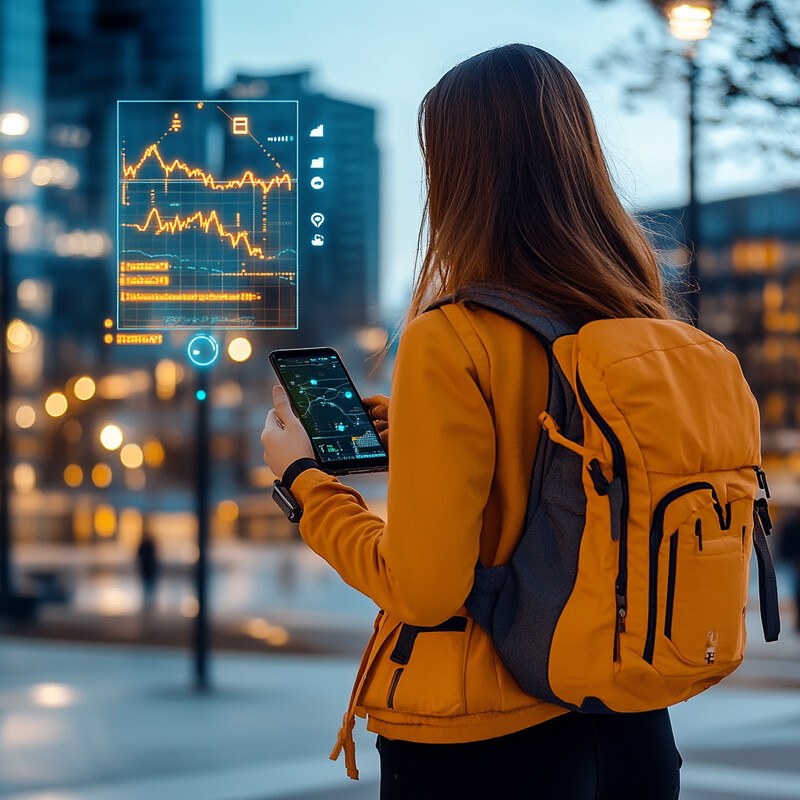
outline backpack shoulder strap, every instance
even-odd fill
[[[549,355],[554,341],[562,336],[577,333],[578,327],[559,317],[545,306],[529,296],[498,286],[483,284],[471,284],[461,288],[456,292],[437,299],[426,306],[425,311],[450,303],[469,301],[503,315],[517,322],[532,331],[541,341]]]

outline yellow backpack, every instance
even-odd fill
[[[762,622],[766,641],[777,640],[779,629],[775,575],[765,536],[770,527],[766,501],[766,479],[760,468],[759,410],[735,356],[713,338],[683,322],[642,318],[596,320],[576,329],[527,297],[496,287],[473,285],[433,303],[429,308],[458,300],[471,301],[524,324],[541,339],[551,364],[549,397],[534,465],[524,533],[509,564],[478,567],[466,607],[491,637],[501,658],[525,692],[569,708],[592,712],[632,712],[659,709],[686,699],[720,681],[741,663],[744,651],[749,565],[753,544],[758,558]]]

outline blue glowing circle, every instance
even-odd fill
[[[202,401],[206,399],[207,395],[207,393],[203,390],[199,390],[196,392],[196,396],[199,401]]]
[[[345,425],[341,423],[340,422],[337,426],[337,427],[339,431],[343,431],[345,429]]]
[[[219,355],[219,344],[213,337],[208,334],[198,334],[190,339],[187,349],[188,356],[190,361],[197,366],[202,367],[207,367],[214,363]]]
[[[345,392],[345,397],[348,399],[352,398],[352,392],[348,391]]]

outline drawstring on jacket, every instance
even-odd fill
[[[377,653],[374,644],[378,634],[379,626],[385,612],[381,610],[376,619],[372,635],[366,647],[355,679],[348,706],[343,718],[343,724],[339,731],[336,743],[329,757],[332,761],[337,761],[343,748],[345,755],[345,764],[348,777],[355,780],[359,779],[355,756],[355,745],[353,737],[353,731],[355,724],[355,709],[369,668]]]

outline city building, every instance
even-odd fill
[[[375,138],[376,109],[330,96],[314,89],[311,71],[275,75],[239,75],[219,95],[221,99],[299,100],[299,252],[299,330],[293,335],[271,336],[270,341],[314,344],[327,343],[380,321],[378,302],[379,256],[379,153]],[[227,171],[233,174],[242,166],[235,151],[226,152]],[[321,214],[325,221],[318,228],[311,220],[312,214]],[[314,178],[323,180],[322,188],[315,190]]]
[[[800,187],[762,194],[727,199],[702,204],[699,215],[700,326],[736,353],[761,409],[764,451],[772,467],[795,475],[800,474],[800,287]],[[679,280],[681,263],[685,263],[681,223],[685,209],[669,207],[643,215],[644,224],[653,230],[656,244],[670,268],[675,283]]]

